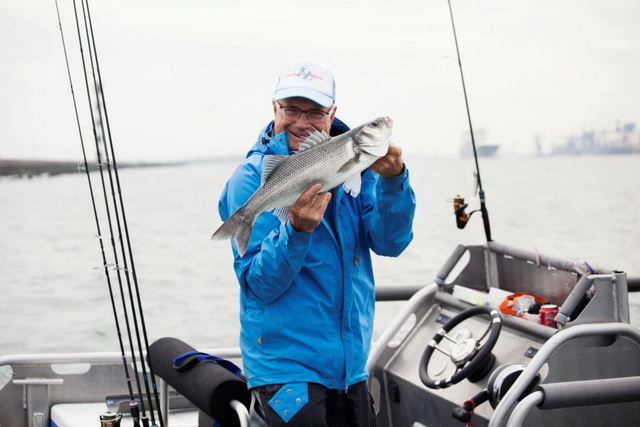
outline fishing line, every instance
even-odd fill
[[[114,148],[111,133],[98,58],[88,0],[82,1],[89,50],[93,52],[90,58],[95,59],[94,81],[96,85],[96,91],[99,111],[102,127],[103,137],[108,170],[114,206],[119,207],[122,215],[122,224],[124,228],[131,269],[127,264],[127,260],[117,207],[115,211],[125,274],[127,281],[139,353],[144,354],[137,320],[133,294],[129,276],[131,272],[135,289],[136,300],[140,317],[140,324],[144,340],[144,349],[148,351],[149,347],[148,339],[137,277],[126,217]],[[149,403],[152,425],[156,425],[148,376],[144,361],[141,360],[143,379]],[[157,386],[150,361],[149,363],[153,392],[157,408],[160,408]],[[118,197],[116,202],[113,181],[115,175]],[[158,411],[160,425],[164,425],[160,412]],[[142,411],[144,417],[144,400],[141,395]],[[107,131],[105,136],[104,131],[105,126]],[[109,151],[111,155],[111,161],[109,157]],[[104,120],[101,114],[104,113]]]
[[[67,71],[72,97],[77,127],[79,134],[84,164],[85,173],[87,177],[97,232],[103,263],[103,267],[109,290],[110,299],[115,321],[117,334],[128,390],[131,400],[134,400],[132,387],[122,337],[120,325],[118,318],[116,304],[113,292],[107,261],[96,204],[92,181],[90,176],[83,136],[75,93],[70,68],[66,46],[59,10],[58,1],[55,0],[56,9]]]
[[[473,150],[477,175],[477,181],[479,192],[480,205],[486,238],[488,242],[492,241],[488,212],[486,207],[485,198],[485,194],[482,185],[478,159],[472,123],[466,88],[458,43],[454,20],[451,5],[451,1],[447,0],[449,8],[455,43],[459,67],[462,83],[465,102]]]

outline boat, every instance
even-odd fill
[[[483,144],[476,146],[476,152],[479,157],[494,157],[497,153],[501,145],[495,144]],[[471,145],[468,145],[461,149],[461,157],[473,157],[473,149]]]
[[[485,142],[488,132],[484,129],[480,129],[474,133],[473,141],[475,141],[475,154],[479,157],[492,157],[496,156],[501,145],[493,143],[495,144]],[[474,145],[470,136],[470,134],[465,134],[464,139],[460,146],[460,156],[465,158],[474,156]]]
[[[423,287],[378,288],[378,301],[406,299],[405,305],[374,344],[368,362],[369,380],[380,426],[457,426],[472,420],[475,426],[505,426],[628,425],[640,416],[640,330],[629,323],[628,292],[640,290],[640,279],[631,279],[622,271],[601,269],[594,271],[589,265],[521,250],[492,241],[477,245],[459,245],[445,261],[431,284]],[[18,355],[0,357],[0,368],[9,367],[13,376],[0,390],[0,424],[10,426],[49,426],[66,427],[98,425],[101,416],[117,415],[121,426],[133,425],[120,352]],[[174,369],[176,353],[156,341],[150,347],[161,346],[153,356],[158,363],[159,406],[167,426],[211,426],[211,416],[222,407],[232,408],[237,419],[227,425],[250,426],[248,407],[240,403],[242,393],[204,391]],[[513,308],[525,294],[555,309],[541,324],[542,308],[536,314],[531,310]],[[201,353],[220,357],[242,366],[239,349],[233,348],[196,349]],[[168,337],[179,353],[190,346]],[[234,377],[214,362],[209,369],[217,368]],[[242,378],[233,379],[242,386]]]

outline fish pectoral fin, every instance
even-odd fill
[[[359,172],[348,179],[343,185],[345,191],[349,193],[353,197],[357,197],[360,192],[361,188],[361,176]]]
[[[283,155],[266,155],[263,160],[262,167],[261,185],[263,185],[266,180],[271,173],[275,170],[280,163],[288,157]]]
[[[276,208],[272,211],[273,214],[280,219],[281,223],[285,223],[288,220],[290,211],[292,207],[291,205],[289,206],[283,206]]]
[[[342,173],[347,172],[358,163],[359,163],[359,154],[350,159],[339,168],[338,173]]]

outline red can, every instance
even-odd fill
[[[554,321],[555,317],[558,313],[558,306],[554,304],[545,304],[541,306],[539,313],[540,320],[540,324],[554,328],[556,328],[557,324],[555,320]]]

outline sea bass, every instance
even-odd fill
[[[380,117],[335,137],[330,137],[325,131],[316,131],[305,140],[295,154],[290,156],[278,155],[265,155],[263,162],[263,168],[260,186],[244,205],[229,217],[212,235],[213,240],[234,239],[240,256],[245,253],[254,223],[260,213],[274,209],[273,214],[277,216],[283,223],[287,221],[291,207],[303,192],[314,184],[322,183],[321,192],[330,190],[341,184],[351,196],[355,197],[360,193],[361,179],[361,172],[387,153],[392,129],[392,120],[388,117]]]

